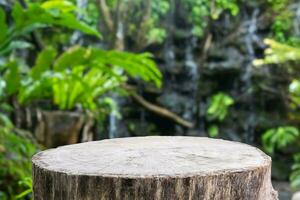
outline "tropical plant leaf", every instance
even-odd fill
[[[282,149],[295,142],[299,136],[299,131],[296,127],[290,126],[282,126],[284,127],[280,127],[272,129],[267,130],[263,135],[262,138],[264,148],[267,152],[271,154],[275,152],[273,151],[276,149]]]
[[[229,107],[234,104],[234,100],[228,95],[224,93],[220,92],[212,96],[211,100],[206,113],[207,117],[212,120],[216,119],[220,121],[223,121],[225,118],[227,116]]]
[[[15,41],[13,41],[7,44],[7,46],[0,47],[0,55],[5,54],[12,51],[12,50],[17,49],[24,49],[32,47],[33,46],[29,43],[25,41],[17,40]]]
[[[50,94],[42,92],[42,87],[51,92],[53,103],[63,110],[69,110],[73,109],[78,105],[86,109],[93,110],[97,109],[97,99],[103,96],[108,92],[114,90],[127,80],[127,75],[135,78],[139,77],[145,81],[155,83],[157,87],[161,85],[161,74],[152,60],[150,54],[136,54],[124,52],[109,51],[105,51],[93,48],[87,48],[76,46],[70,48],[63,53],[53,62],[56,53],[51,49],[46,49],[39,55],[35,66],[30,70],[31,78],[27,83],[24,83],[20,91],[19,100],[22,104],[38,98],[44,98]],[[49,67],[53,64],[53,68]],[[38,96],[40,92],[40,97]]]
[[[86,54],[87,50],[85,48],[77,46],[73,46],[75,47],[70,48],[58,57],[54,64],[54,70],[57,71],[61,71],[74,66],[84,65],[88,64],[88,57]]]
[[[67,1],[55,1],[53,2],[47,2],[41,5],[33,3],[29,4],[28,9],[23,9],[19,3],[15,3],[13,9],[12,15],[15,22],[15,32],[22,32],[29,27],[35,27],[41,24],[50,25],[56,25],[61,26],[72,29],[78,30],[87,34],[94,35],[101,38],[101,34],[96,30],[85,23],[77,19],[73,11],[74,6],[71,2]]]
[[[36,62],[30,73],[31,77],[35,80],[39,79],[41,76],[45,71],[50,69],[54,61],[57,54],[56,50],[55,50],[51,47],[47,47],[49,48],[45,48],[41,53],[40,52],[37,58]]]
[[[7,64],[7,70],[4,78],[6,82],[6,91],[8,95],[12,95],[16,93],[19,89],[21,85],[21,76],[19,70],[18,64],[15,62],[11,62]]]
[[[77,9],[75,5],[72,2],[63,0],[50,0],[52,1],[47,1],[41,4],[41,7],[47,10],[51,9],[55,9],[59,8],[61,11],[66,12],[75,11]]]
[[[209,136],[212,137],[217,137],[219,134],[219,129],[217,125],[211,125],[210,127],[209,125],[208,132]]]
[[[291,187],[295,189],[299,189],[300,187],[300,154],[298,153],[294,155],[294,164],[292,166],[292,173],[290,175]]]
[[[7,30],[8,30],[6,22],[6,16],[4,11],[1,7],[0,10],[0,31],[1,29],[0,34],[0,44],[4,42],[3,41],[6,39],[7,34]]]
[[[276,41],[271,39],[266,39],[265,38],[264,43],[270,47],[264,51],[265,57],[262,59],[258,59],[253,61],[253,65],[258,66],[268,64],[277,64],[284,63],[288,61],[293,61],[300,60],[300,48],[295,47],[285,44]]]

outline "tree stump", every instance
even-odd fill
[[[258,149],[244,144],[217,139],[194,137],[138,137],[132,138],[115,139],[91,142],[65,146],[41,152],[35,155],[32,160],[33,164],[33,188],[35,200],[147,200],[273,200],[277,199],[277,193],[273,189],[270,176],[271,172],[271,159]]]

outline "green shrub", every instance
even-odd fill
[[[9,127],[1,126],[0,129],[0,186],[0,199],[12,199],[21,198],[27,195],[31,192],[30,179],[31,181],[31,156],[37,152],[37,147],[32,140],[28,138],[28,135],[24,134],[16,134],[16,131]]]

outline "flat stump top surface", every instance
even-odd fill
[[[32,160],[35,166],[41,168],[52,171],[75,175],[111,176],[132,177],[148,177],[179,176],[188,176],[214,174],[226,172],[232,172],[255,169],[263,166],[270,165],[271,159],[258,149],[245,144],[217,139],[212,139],[200,137],[162,137],[142,137],[115,139],[98,141],[78,144],[65,146],[41,152],[35,155]]]

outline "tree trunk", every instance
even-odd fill
[[[273,189],[270,178],[271,170],[271,159],[258,149],[244,144],[222,140],[196,137],[137,137],[135,138],[113,139],[65,146],[41,152],[35,155],[32,160],[33,164],[33,188],[35,200],[116,200],[141,200],[145,199],[154,200],[277,200],[277,194]]]

